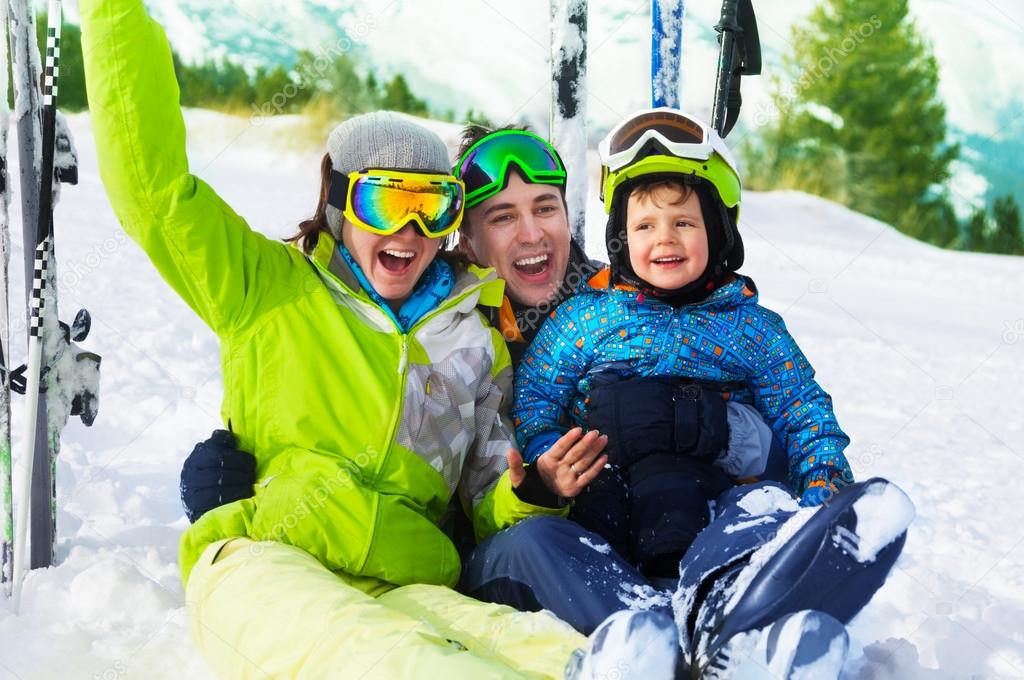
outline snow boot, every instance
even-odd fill
[[[622,680],[674,680],[680,649],[676,626],[671,618],[658,612],[622,610],[610,615],[590,636],[590,648],[585,651],[579,650],[570,660],[565,670],[564,680],[595,680],[618,677]]]
[[[711,572],[706,572],[700,583],[688,589],[682,587],[674,603],[678,619],[686,627],[679,632],[689,652],[692,673],[708,666],[736,636],[766,627],[800,610],[814,610],[845,624],[866,604],[885,580],[905,542],[907,528],[914,517],[914,505],[899,488],[885,480],[876,478],[843,488],[827,504],[817,508],[771,515],[777,520],[788,514],[788,519],[771,534],[762,534],[762,547]],[[685,568],[681,585],[686,586],[687,576]]]
[[[905,544],[907,528],[915,516],[914,505],[902,490],[884,479],[875,478],[842,488],[826,505],[822,506],[791,536],[786,539],[786,526],[781,527],[778,538],[753,555],[740,580],[749,575],[753,577],[741,595],[737,598],[721,631],[727,637],[742,631],[761,627],[785,614],[804,609],[813,609],[827,613],[844,623],[849,622],[866,604],[883,583]]]
[[[826,613],[810,610],[806,610],[786,615],[765,628],[734,636],[696,677],[706,680],[796,680],[807,678],[818,680],[833,680],[839,677],[849,649],[849,637],[844,625]]]

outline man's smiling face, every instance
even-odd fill
[[[525,306],[537,306],[554,298],[565,276],[570,253],[570,230],[565,206],[558,188],[550,185],[527,183],[514,171],[509,177],[507,187],[493,197],[466,211],[467,224],[460,237],[460,245],[469,258],[479,264],[491,267],[506,281],[506,292],[511,299]]]

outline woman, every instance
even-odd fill
[[[500,304],[502,287],[491,272],[437,258],[442,237],[459,227],[464,188],[449,172],[446,149],[436,135],[388,114],[362,116],[337,126],[328,140],[316,217],[302,225],[301,251],[255,234],[204,182],[189,174],[177,88],[166,38],[138,0],[83,0],[80,6],[87,82],[102,178],[119,219],[168,282],[221,339],[225,399],[221,414],[244,448],[255,453],[260,482],[256,495],[209,512],[183,535],[180,556],[193,638],[219,676],[404,677],[441,673],[459,677],[557,677],[568,666],[580,677],[591,677],[614,660],[601,645],[593,645],[553,617],[478,602],[450,590],[459,576],[459,555],[437,525],[456,489],[482,538],[532,515],[562,514],[565,510],[530,501],[578,492],[602,466],[600,436],[569,433],[557,466],[524,469],[497,414],[509,388],[509,358],[500,335],[484,323],[475,306]],[[646,655],[644,673],[669,677],[678,643],[670,620],[652,615],[610,618],[602,639],[620,639],[619,658],[636,659],[638,643],[664,653]],[[529,495],[531,475],[550,493]]]

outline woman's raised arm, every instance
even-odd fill
[[[300,255],[254,232],[205,183],[190,174],[186,155],[185,130],[169,44],[162,28],[148,16],[141,0],[81,0],[82,41],[88,96],[100,172],[111,203],[124,229],[144,250],[165,279],[215,332],[227,331],[245,321],[257,298],[263,297],[270,282],[286,280],[285,271]]]

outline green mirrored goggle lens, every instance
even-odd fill
[[[507,187],[508,173],[511,165],[515,164],[529,182],[536,183],[565,185],[566,171],[558,155],[550,145],[539,137],[528,132],[511,130],[493,133],[473,145],[463,156],[455,170],[455,174],[466,184],[466,207],[471,208]]]

